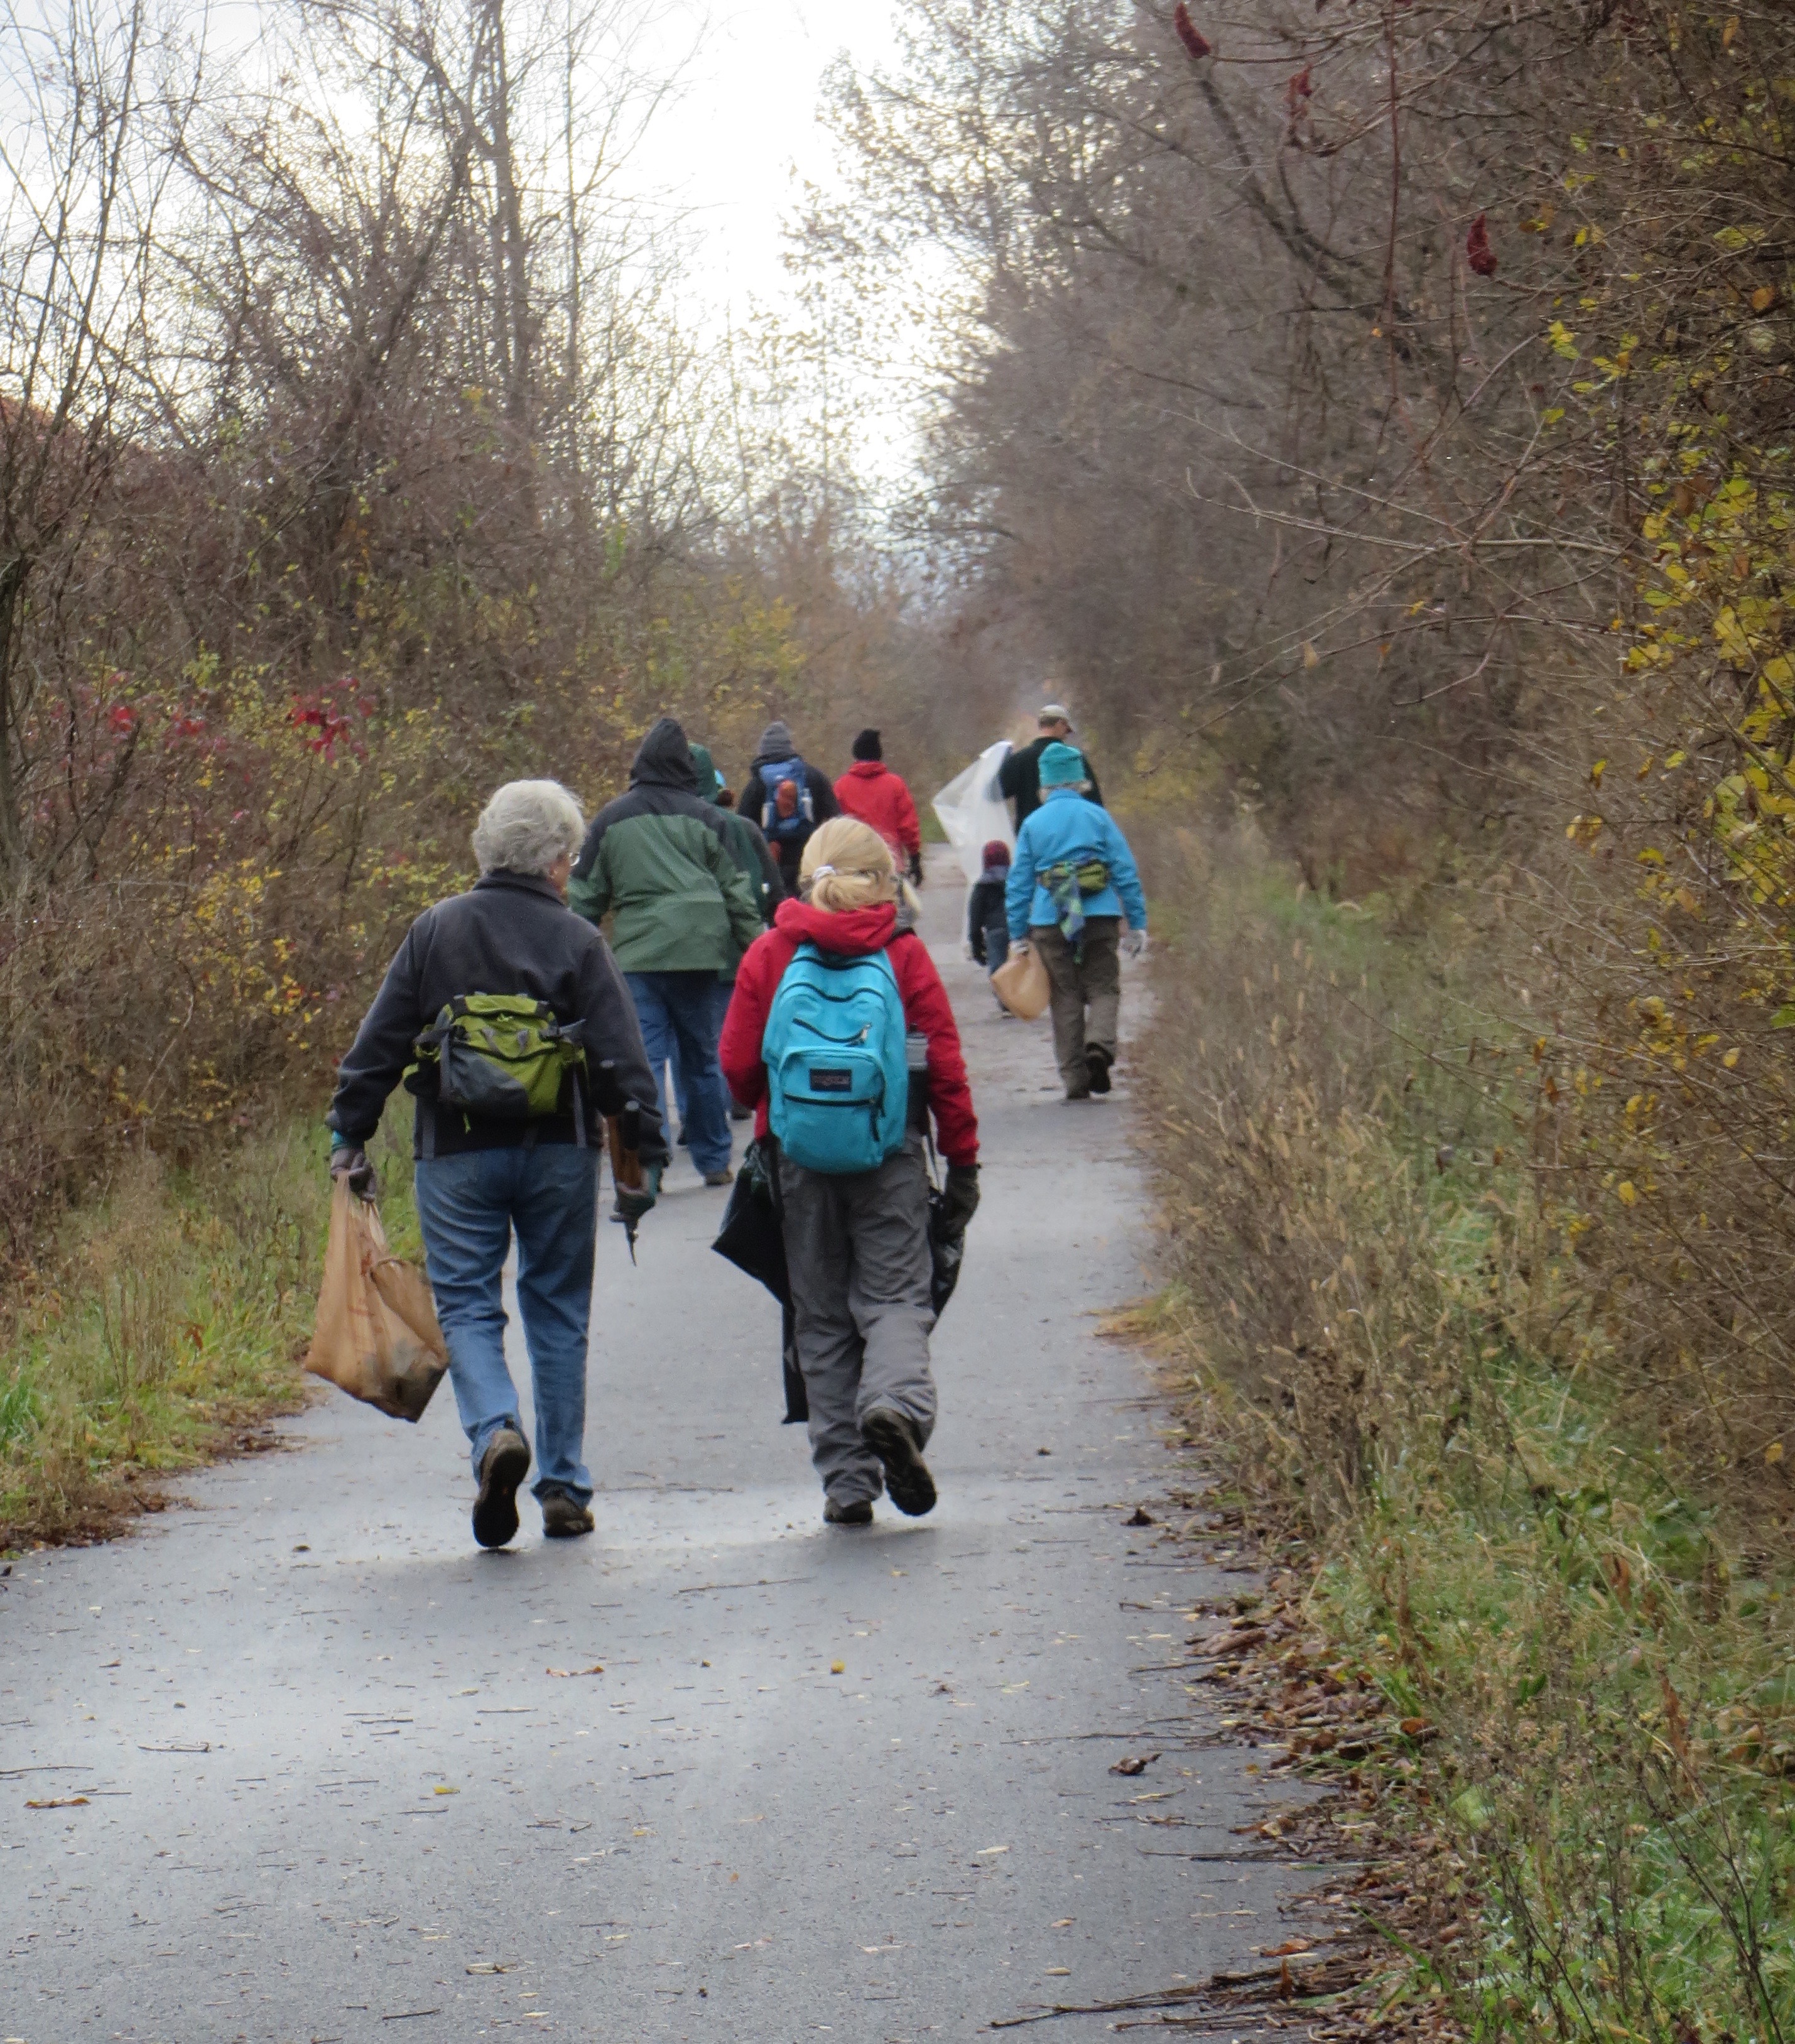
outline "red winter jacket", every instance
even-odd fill
[[[761,1051],[767,1019],[776,990],[800,942],[807,940],[837,955],[864,955],[886,948],[901,994],[907,1028],[927,1036],[927,1089],[939,1150],[949,1164],[969,1166],[978,1160],[977,1127],[957,1029],[945,990],[923,941],[912,931],[897,932],[896,907],[889,903],[840,913],[830,913],[799,900],[788,899],[777,910],[775,926],[755,942],[741,960],[719,1047],[723,1072],[736,1100],[756,1108],[756,1135],[765,1138],[769,1128],[768,1082]]]
[[[896,851],[901,868],[911,856],[919,856],[922,840],[917,811],[906,782],[879,761],[859,761],[834,784],[835,796],[842,812],[871,824]]]

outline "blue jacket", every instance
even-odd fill
[[[1146,903],[1133,855],[1122,833],[1107,812],[1068,787],[1045,790],[1041,806],[1027,816],[1018,835],[1007,889],[1005,905],[1011,938],[1020,941],[1030,927],[1055,925],[1058,920],[1047,891],[1036,884],[1037,872],[1061,863],[1100,859],[1109,870],[1112,884],[1083,902],[1086,916],[1126,916],[1130,928],[1145,929],[1147,921]]]

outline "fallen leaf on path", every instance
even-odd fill
[[[830,1673],[838,1675],[845,1672],[845,1663],[841,1661],[836,1661],[830,1663]]]
[[[436,1785],[431,1792],[439,1796],[453,1796],[459,1792],[455,1786],[446,1785]]]
[[[1293,1938],[1276,1946],[1265,1949],[1261,1955],[1268,1958],[1283,1957],[1307,1952],[1314,1948],[1309,1942],[1299,1938]]]
[[[975,1857],[992,1856],[1007,1853],[1011,1850],[1007,1845],[1000,1845],[981,1850]]]
[[[602,1664],[594,1664],[589,1667],[575,1669],[568,1669],[550,1667],[546,1668],[545,1672],[552,1677],[566,1678],[577,1676],[601,1675],[604,1671]]]
[[[1186,1643],[1197,1646],[1201,1655],[1213,1656],[1245,1651],[1263,1645],[1268,1636],[1265,1628],[1258,1626],[1214,1632],[1201,1639],[1193,1638]]]
[[[35,1810],[50,1810],[87,1805],[90,1799],[84,1794],[69,1796],[28,1800],[25,1805],[27,1808]]]
[[[1115,1775],[1127,1777],[1137,1777],[1141,1774],[1148,1765],[1161,1757],[1158,1752],[1137,1756],[1126,1756],[1111,1765],[1108,1771]]]
[[[470,1962],[465,1968],[466,1973],[471,1975],[486,1976],[501,1974],[514,1969],[509,1962]]]
[[[1049,1927],[1068,1927],[1072,1925],[1076,1919],[1055,1919]]]
[[[1157,1522],[1141,1507],[1137,1506],[1133,1514],[1122,1523],[1127,1527],[1143,1527],[1154,1525]]]

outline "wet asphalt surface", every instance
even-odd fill
[[[956,940],[960,886],[937,866],[927,928],[962,1020],[984,1135],[984,1202],[934,1347],[942,1414],[930,1455],[942,1502],[915,1523],[881,1505],[871,1532],[825,1530],[801,1428],[781,1427],[777,1308],[708,1248],[724,1204],[680,1159],[631,1270],[619,1229],[601,1230],[588,1435],[599,1531],[589,1540],[544,1544],[533,1501],[512,1550],[481,1554],[467,1531],[472,1484],[447,1388],[414,1430],[334,1395],[281,1430],[284,1448],[192,1479],[187,1501],[107,1548],[24,1557],[0,1593],[0,2044],[104,2039],[350,2044],[550,2033],[579,2039],[884,2040],[972,2037],[993,2019],[1178,1984],[1277,1942],[1284,1869],[1192,1862],[1266,1807],[1241,1750],[1214,1744],[1208,1704],[1173,1671],[1193,1599],[1238,1587],[1123,1522],[1169,1480],[1145,1360],[1098,1335],[1096,1316],[1149,1288],[1151,1247],[1126,1133],[1126,1057],[1110,1101],[1068,1107],[1054,1084],[1046,1025],[1003,1021]],[[1056,2021],[1055,2037],[1106,2034],[1113,2015]],[[1140,1777],[1108,1772],[1122,1754],[1157,1752]]]

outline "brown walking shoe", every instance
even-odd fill
[[[861,1423],[861,1439],[884,1465],[887,1490],[892,1503],[908,1516],[922,1516],[933,1509],[938,1500],[934,1481],[922,1455],[922,1444],[918,1429],[911,1420],[892,1408],[869,1410]]]
[[[554,1489],[543,1492],[539,1499],[544,1536],[550,1539],[571,1539],[593,1532],[595,1523],[591,1508],[580,1504],[562,1491]]]
[[[480,1464],[479,1488],[472,1516],[473,1534],[478,1545],[489,1549],[503,1546],[516,1535],[520,1523],[515,1495],[528,1469],[531,1455],[527,1443],[516,1430],[507,1426],[500,1427],[492,1437]]]

